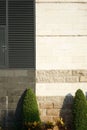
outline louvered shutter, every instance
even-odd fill
[[[5,33],[6,29],[6,0],[0,0],[0,66],[1,68],[5,67],[6,63],[6,47],[5,49],[6,43],[6,38],[5,40],[6,33],[5,35],[6,31]]]
[[[6,25],[6,0],[0,0],[0,25]]]
[[[35,68],[35,42],[34,23],[34,0],[8,0],[8,45],[9,51],[8,49],[9,63],[9,67],[12,68]]]

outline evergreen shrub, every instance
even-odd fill
[[[78,89],[75,94],[74,100],[73,103],[73,111],[72,109],[73,115],[73,130],[87,130],[87,106],[86,97],[84,95],[83,91],[80,89]]]
[[[28,89],[25,94],[23,102],[23,112],[22,110],[23,118],[23,123],[27,122],[25,123],[31,122],[35,122],[36,120],[36,122],[40,121],[39,110],[38,111],[38,106],[35,94],[34,93],[32,90],[33,89]]]

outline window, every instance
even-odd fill
[[[17,68],[35,68],[35,42],[34,21],[34,0],[0,0],[0,67]]]

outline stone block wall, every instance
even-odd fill
[[[43,96],[37,97],[39,107],[41,120],[44,122],[49,121],[53,122],[57,121],[59,117],[61,117],[65,120],[68,125],[71,125],[72,123],[72,119],[71,121],[72,117],[72,112],[71,110],[73,101],[73,97],[70,95],[69,95],[65,97],[61,96],[45,96],[45,97]]]
[[[4,69],[0,70],[0,122],[4,122],[4,126],[6,126],[12,123],[13,123],[15,111],[20,100],[20,98],[23,93],[26,89],[27,88],[31,87],[35,90],[35,94],[36,94],[39,107],[42,121],[46,121],[49,120],[53,121],[57,119],[59,115],[60,116],[63,116],[65,120],[71,122],[72,120],[71,109],[73,101],[72,97],[75,93],[78,88],[81,88],[84,92],[84,94],[87,94],[87,0],[35,0],[36,18],[36,70],[22,69]]]
[[[52,121],[52,122],[56,121],[59,117],[63,117],[63,118],[68,126],[69,124],[69,127],[72,127],[72,113],[73,97],[77,89],[81,88],[84,92],[84,93],[87,97],[87,83],[86,79],[87,75],[87,71],[81,70],[62,70],[49,70],[51,71],[46,70],[44,71],[37,71],[36,76],[36,80],[38,85],[37,90],[38,95],[37,99],[39,107],[41,119],[43,121]]]
[[[22,70],[24,69],[4,69],[0,70],[0,124],[4,126],[5,127],[13,126],[15,118],[15,114],[20,114],[20,112],[16,113],[16,109],[18,109],[17,107],[21,97],[25,90],[30,87],[35,91],[35,70],[31,69],[33,70],[26,69]],[[20,105],[19,110],[21,107]]]

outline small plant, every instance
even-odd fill
[[[73,115],[73,129],[76,130],[87,130],[87,106],[86,97],[84,95],[83,91],[80,89],[78,89],[75,94],[73,105],[73,111],[72,109]]]
[[[53,130],[53,129],[55,125],[53,122],[47,121],[45,124],[45,129],[47,130],[48,129],[52,129]]]
[[[57,119],[56,124],[60,130],[62,129],[63,130],[67,130],[66,124],[64,122],[62,118],[58,118],[58,121]]]
[[[2,130],[2,127],[0,125],[0,130]]]
[[[25,122],[25,127],[29,130],[41,130],[41,122],[35,122],[37,121],[33,122]]]

